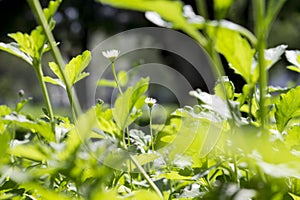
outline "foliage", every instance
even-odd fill
[[[264,32],[256,32],[257,39],[250,31],[234,23],[222,20],[233,1],[215,1],[215,9],[217,20],[209,21],[191,11],[179,1],[157,0],[153,1],[139,0],[101,0],[116,7],[135,9],[144,12],[153,20],[153,11],[162,21],[161,25],[182,30],[197,40],[199,44],[204,46],[215,65],[214,70],[223,75],[219,55],[222,54],[230,67],[246,81],[241,93],[236,92],[233,82],[226,76],[220,76],[215,88],[215,94],[209,94],[198,89],[189,93],[199,104],[176,109],[164,124],[152,124],[152,109],[157,102],[150,98],[145,101],[149,85],[149,78],[141,78],[131,86],[127,86],[128,75],[122,71],[115,75],[115,80],[99,80],[98,86],[118,87],[119,94],[111,108],[101,100],[86,112],[71,120],[64,116],[53,115],[45,81],[64,87],[70,96],[70,106],[74,100],[68,88],[89,75],[85,70],[91,59],[90,51],[86,51],[74,58],[61,70],[62,63],[55,49],[57,44],[48,32],[44,22],[29,34],[19,32],[9,35],[16,42],[5,44],[0,42],[0,49],[23,59],[34,67],[39,78],[47,107],[44,116],[34,118],[22,110],[30,100],[21,91],[19,101],[14,108],[0,104],[0,199],[237,199],[300,199],[300,191],[298,187],[300,179],[300,127],[299,123],[300,109],[300,86],[289,88],[264,87],[267,81],[265,74],[281,57],[285,53],[287,60],[293,64],[289,69],[299,72],[299,50],[286,50],[287,45],[280,45],[274,48],[263,48],[266,44],[261,34],[267,34],[270,25],[284,1],[270,0],[267,9],[260,14],[266,15],[264,20],[258,14],[256,30],[261,26]],[[49,67],[58,78],[44,77],[41,64],[42,54],[51,49],[56,56],[56,62],[50,62]],[[34,8],[39,20],[45,18],[50,27],[54,29],[54,21],[52,17],[61,1],[50,1],[49,7],[40,13]],[[136,129],[134,123],[144,112],[142,108],[148,106],[149,112],[150,130]],[[31,0],[29,5],[38,9],[39,1]],[[259,9],[262,2],[255,1],[255,7]],[[127,89],[122,91],[118,84]],[[169,10],[165,11],[164,6],[169,6]],[[152,134],[159,127],[159,132]]]

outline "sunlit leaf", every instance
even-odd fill
[[[300,86],[299,86],[294,89],[292,89],[288,92],[285,94],[281,94],[280,97],[279,101],[275,103],[276,110],[275,114],[276,124],[279,131],[282,132],[288,124],[290,120],[298,115],[299,115],[300,105],[300,98],[296,98],[300,96]]]
[[[157,177],[160,178],[165,178],[171,180],[189,180],[193,177],[189,176],[186,176],[180,175],[178,171],[170,171],[172,172],[161,174]]]
[[[218,29],[210,29],[209,32],[210,36],[216,38],[216,50],[225,56],[225,57],[230,64],[229,66],[236,72],[234,73],[240,74],[244,78],[247,83],[252,83],[251,73],[252,75],[252,62],[255,51],[251,47],[247,40],[243,38],[240,34],[234,31],[223,28]]]
[[[57,191],[51,190],[38,184],[39,183],[31,182],[27,182],[29,183],[25,183],[21,185],[26,188],[31,194],[32,192],[32,196],[36,198],[48,200],[58,199],[65,200],[70,200],[74,198],[69,197],[62,193],[58,193]]]
[[[52,128],[50,124],[40,120],[40,121],[35,122],[28,119],[24,116],[22,115],[18,115],[10,114],[12,115],[7,115],[2,121],[11,122],[19,126],[37,133],[44,137],[47,141],[55,141],[55,136],[52,130]]]
[[[97,84],[98,86],[107,87],[111,87],[116,88],[117,86],[116,82],[113,80],[104,79],[100,79]]]
[[[300,73],[300,68],[296,66],[287,66],[287,70],[288,69],[292,71],[294,71]]]
[[[279,45],[279,46],[272,48],[264,50],[265,64],[268,71],[281,57],[281,56],[285,51],[288,46],[286,45]],[[258,64],[256,59],[254,59],[252,65],[252,74],[253,74],[252,78],[253,82],[256,82],[258,80],[259,76],[259,69]]]
[[[5,51],[22,59],[31,65],[32,65],[32,58],[27,54],[20,50],[20,48],[18,44],[14,42],[6,44],[1,42],[0,45],[0,50]]]
[[[46,77],[43,77],[43,80],[46,82],[50,83],[54,85],[58,85],[64,88],[65,88],[65,84],[63,83],[61,79],[56,79],[48,76],[44,76]]]
[[[159,155],[153,153],[151,154],[145,153],[143,154],[139,154],[134,156],[139,163],[140,165],[144,165],[148,163],[152,162],[158,158],[159,158]]]
[[[234,96],[235,88],[233,84],[229,79],[227,76],[226,77],[222,77],[221,76],[222,80],[218,80],[215,86],[214,90],[216,95],[220,97],[224,100],[228,99],[227,98],[232,100]],[[225,87],[223,90],[222,81]],[[226,94],[224,94],[224,89],[225,89]]]
[[[8,106],[4,105],[0,105],[0,117],[3,116],[7,115],[11,113],[11,110]]]
[[[98,125],[99,129],[107,133],[118,136],[119,137],[121,136],[117,125],[113,120],[112,110],[110,109],[106,109],[106,110],[101,106],[97,105],[95,109],[96,113],[97,121],[98,121]]]
[[[144,102],[143,102],[145,98],[141,96],[147,91],[148,87],[149,78],[142,78],[132,87],[130,87],[125,91],[123,95],[121,95],[116,99],[115,104],[115,105],[112,111],[114,119],[116,122],[119,128],[122,130],[127,126],[133,122],[138,116],[133,113],[139,109],[143,106]]]
[[[300,146],[300,126],[294,126],[288,130],[287,133],[284,138],[286,143],[291,149],[294,148],[298,150],[300,150],[299,148]]]
[[[71,85],[73,85],[78,81],[84,78],[84,77],[88,76],[88,73],[82,71],[88,66],[88,65],[91,59],[91,55],[90,51],[87,50],[83,52],[82,55],[79,55],[74,58],[72,58],[70,62],[65,66],[65,72]]]
[[[273,164],[261,161],[262,162],[258,162],[258,164],[266,174],[270,175],[274,177],[280,178],[293,177],[299,179],[300,177],[300,168],[298,163],[290,162],[289,163]]]
[[[201,44],[205,46],[207,42],[205,38],[198,32],[197,28],[190,24],[187,19],[183,15],[183,6],[180,1],[158,0],[148,1],[150,0],[96,0],[102,3],[112,5],[112,6],[127,9],[131,9],[141,11],[143,12],[150,11],[157,13],[155,18],[153,18],[153,14],[151,14],[150,18],[155,20],[155,23],[161,23],[157,21],[160,18],[172,25],[173,29],[179,29],[187,33],[197,41]],[[165,8],[168,8],[167,13]],[[158,15],[160,16],[158,19]]]
[[[287,68],[300,73],[300,51],[298,50],[287,50],[285,54],[288,61],[294,65],[296,66],[290,66]]]
[[[288,50],[290,51],[286,51],[285,54],[286,57],[289,62],[295,65],[300,68],[300,51],[298,50]]]
[[[15,110],[16,112],[20,112],[27,103],[31,100],[33,99],[30,97],[28,98],[26,98],[17,103]]]
[[[44,154],[44,152],[36,145],[17,145],[17,146],[9,150],[9,152],[10,154],[15,156],[24,158],[36,161],[46,161],[48,158],[48,156]]]
[[[59,66],[54,62],[49,62],[49,66],[52,72],[61,80],[63,80],[63,77],[59,69]]]
[[[296,194],[288,193],[292,196],[293,200],[300,200],[300,196],[294,195]]]
[[[48,5],[48,8],[44,8],[43,11],[44,14],[47,21],[49,22],[50,18],[52,18],[55,13],[57,10],[59,6],[62,1],[63,0],[51,0]]]

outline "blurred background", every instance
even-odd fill
[[[95,45],[115,34],[135,28],[144,27],[153,27],[154,25],[146,19],[143,13],[127,10],[118,9],[98,3],[93,0],[63,0],[58,12],[55,15],[56,25],[54,32],[56,40],[60,42],[59,46],[66,61],[88,49],[93,49]],[[4,52],[0,51],[0,104],[14,105],[17,101],[19,89],[23,89],[27,96],[33,97],[32,105],[39,105],[43,104],[43,98],[33,69],[26,63]],[[299,35],[300,19],[300,1],[292,0],[287,1],[274,25],[269,37],[268,46],[270,48],[280,44],[287,44],[289,49],[300,49],[300,39]],[[5,42],[11,42],[7,34],[19,31],[29,33],[36,25],[35,19],[26,1],[12,0],[0,0],[0,41]],[[140,64],[144,62],[143,55],[147,58],[151,57],[152,61],[174,67],[178,71],[186,76],[194,88],[200,88],[207,91],[208,87],[204,84],[200,75],[194,73],[188,63],[183,59],[169,52],[161,51],[152,51],[148,50],[130,60],[132,66]],[[251,0],[236,0],[228,14],[227,19],[246,27],[251,30],[253,26]],[[285,69],[287,62],[283,59],[274,67],[270,70],[270,84],[277,86],[283,86],[299,81],[296,73],[292,73]],[[67,99],[62,89],[54,86],[49,86],[52,102],[58,107],[63,107],[68,104]],[[240,76],[234,74],[232,70],[226,69],[228,75],[235,85],[238,92],[241,89],[244,83]],[[211,0],[207,0],[209,17],[210,19],[214,18],[212,10],[213,6]],[[80,100],[83,107],[87,107],[87,95],[80,95]],[[184,3],[192,6],[196,12],[197,8],[194,1],[190,0],[185,0]],[[83,94],[86,86],[84,82],[77,87],[78,92]],[[45,55],[44,66],[49,62],[52,58],[50,53]],[[173,102],[172,97],[165,95],[158,98],[165,98],[166,102]],[[138,45],[140,38],[131,38],[131,42]],[[47,67],[44,67],[45,73],[51,75]],[[47,5],[48,1],[41,0],[43,6]],[[160,92],[160,94],[166,94],[166,92]]]

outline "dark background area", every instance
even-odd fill
[[[145,18],[143,13],[133,11],[116,9],[109,6],[103,5],[92,0],[64,0],[54,18],[57,24],[54,30],[54,34],[66,59],[69,59],[88,49],[91,35],[96,32],[102,32],[108,37],[117,33],[134,28],[141,27],[155,26]],[[24,89],[27,95],[34,97],[34,102],[38,103],[42,101],[42,96],[32,68],[26,63],[4,52],[0,52],[0,104],[5,103],[15,103],[19,89]],[[300,1],[288,0],[275,23],[269,37],[269,47],[273,47],[280,44],[287,44],[290,49],[300,49]],[[0,41],[5,42],[11,42],[7,34],[19,31],[28,33],[36,26],[36,22],[32,13],[29,8],[26,1],[12,0],[0,0]],[[252,30],[253,25],[251,0],[237,0],[232,7],[228,14],[228,19]],[[285,69],[286,61],[281,61],[271,70],[270,83],[276,85],[285,86],[287,81],[297,81],[299,76]],[[176,56],[165,52],[161,52],[165,63],[179,69],[185,66],[175,66],[181,63]],[[232,70],[226,68],[226,71],[235,84],[238,91],[244,83],[239,76],[234,74]],[[192,77],[191,81],[194,87],[202,87],[196,77]],[[212,4],[208,1],[208,8],[209,18],[213,19]],[[192,5],[196,11],[196,6],[194,1],[186,0],[183,3]],[[51,55],[47,54],[45,60],[51,60]],[[48,2],[43,0],[42,3],[45,7]],[[45,69],[47,74],[49,72]]]

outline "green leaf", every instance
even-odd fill
[[[17,125],[26,129],[28,129],[34,132],[38,133],[45,138],[48,142],[53,141],[55,141],[55,135],[52,131],[52,128],[50,124],[40,120],[40,121],[35,122],[35,121],[28,120],[25,116],[18,114],[19,115],[12,114],[4,117],[3,120],[5,122],[12,122]]]
[[[17,42],[21,51],[27,54],[34,60],[39,60],[41,57],[45,46],[46,38],[43,32],[43,30],[41,26],[39,26],[32,30],[29,36],[27,33],[24,33],[24,34],[20,32],[9,34],[9,36]]]
[[[119,81],[120,86],[124,87],[128,83],[128,79],[129,79],[128,75],[126,71],[120,70],[122,71],[118,72],[117,76]],[[116,88],[117,86],[116,82],[115,80],[101,79],[100,79],[97,84],[98,86],[111,87]]]
[[[267,69],[271,69],[269,68],[272,67],[281,57],[281,56],[285,51],[288,46],[286,45],[279,45],[279,46],[265,50],[265,56],[264,54],[265,58],[265,59],[267,63]]]
[[[70,84],[73,85],[78,81],[84,78],[90,74],[87,73],[82,71],[88,66],[88,65],[91,60],[91,55],[90,51],[87,50],[83,52],[82,55],[79,55],[74,58],[72,58],[70,62],[65,66],[65,73],[68,78]]]
[[[292,71],[294,71],[300,73],[300,68],[296,66],[287,66],[287,70],[288,69]]]
[[[287,60],[291,63],[295,65],[296,66],[288,66],[287,68],[289,69],[300,73],[300,51],[298,50],[288,50],[290,51],[286,51],[285,55],[286,55]]]
[[[142,153],[144,154],[139,154],[134,156],[139,163],[140,165],[144,165],[148,163],[152,162],[161,156],[157,155],[159,154],[154,154],[153,152],[152,154],[146,153]],[[132,168],[135,169],[135,167]]]
[[[288,61],[293,64],[299,68],[300,68],[300,51],[298,50],[287,50],[285,54]]]
[[[21,51],[19,46],[18,44],[14,42],[6,44],[1,42],[0,45],[0,50],[5,51],[22,59],[31,65],[32,65],[32,59],[28,54],[23,52],[24,51]]]
[[[93,134],[92,129],[97,126],[97,120],[95,107],[93,107],[90,109],[85,113],[79,116],[78,120],[76,124],[76,127],[68,132],[68,136],[66,140],[65,141],[66,147],[58,156],[58,160],[65,160],[71,157],[72,156],[76,155],[76,152],[80,146],[82,144]]]
[[[233,22],[222,19],[222,20],[215,21],[217,20],[209,21],[207,22],[207,26],[218,29],[221,27],[229,30],[234,31],[240,34],[244,37],[248,39],[250,41],[252,45],[256,45],[257,41],[256,37],[254,36],[252,32],[251,32],[247,29],[242,26],[238,25],[240,24],[233,23]],[[200,25],[200,28],[202,29],[206,26]],[[198,25],[196,24],[195,24],[196,26]]]
[[[291,149],[296,148],[298,150],[299,150],[300,144],[300,126],[294,126],[288,130],[287,133],[284,138],[285,140],[286,145],[290,147]]]
[[[126,85],[128,81],[128,75],[126,71],[121,70],[120,72],[119,70],[118,76],[117,74],[120,86],[122,86],[122,87]]]
[[[59,69],[59,66],[54,62],[49,62],[49,66],[52,72],[61,80],[63,80],[63,77]]]
[[[192,176],[185,176],[178,174],[180,173],[176,171],[172,171],[170,172],[158,175],[158,178],[165,178],[169,180],[191,180]]]
[[[23,59],[25,61],[31,65],[35,65],[35,62],[39,62],[43,53],[50,49],[49,48],[47,44],[46,46],[46,38],[44,34],[43,30],[41,26],[37,26],[36,28],[31,31],[30,35],[26,33],[22,33],[20,32],[8,34],[9,37],[16,41],[16,43],[10,43],[6,44],[4,43],[0,43],[0,50],[2,50],[12,54]],[[55,1],[50,1],[49,3],[49,7],[44,9],[44,13],[47,20],[50,24],[50,27],[53,28],[54,26],[54,22],[52,18],[52,17],[56,11],[61,1],[62,0],[57,0]]]
[[[30,97],[28,98],[26,98],[17,103],[15,110],[17,113],[21,111],[26,104],[31,100],[33,99]]]
[[[40,148],[39,146],[35,145],[17,145],[17,146],[9,150],[9,152],[10,154],[15,156],[32,160],[37,161],[47,161],[48,157],[48,156],[44,154],[44,153]]]
[[[65,84],[63,83],[61,79],[55,79],[51,77],[47,76],[45,76],[44,78],[43,76],[44,81],[52,84],[61,86],[61,87],[65,88]]]
[[[205,38],[198,32],[197,28],[192,25],[188,21],[183,15],[183,6],[180,1],[158,0],[151,0],[153,1],[145,0],[96,0],[102,3],[111,5],[115,7],[126,9],[136,10],[144,12],[149,11],[155,12],[162,18],[170,23],[174,29],[179,29],[187,33],[197,41],[204,46],[206,46],[207,42]]]
[[[104,79],[100,79],[97,84],[98,86],[107,87],[111,87],[116,88],[117,86],[116,82],[113,80]]]
[[[294,89],[292,89],[288,92],[286,94],[282,94],[280,95],[280,99],[275,104],[276,109],[275,116],[276,121],[277,129],[281,132],[285,129],[291,119],[299,115],[300,105],[300,98],[298,98],[300,95],[300,86],[299,86]]]
[[[285,51],[288,46],[286,45],[279,45],[279,46],[272,48],[264,50],[265,63],[266,65],[267,70],[269,70],[281,57],[281,56]],[[259,68],[257,62],[257,60],[254,60],[252,64],[252,72],[253,76],[252,77],[253,83],[257,82],[257,81],[259,77]]]
[[[64,72],[68,81],[73,87],[76,82],[77,82],[86,77],[90,74],[82,71],[88,66],[88,65],[91,60],[91,55],[90,51],[86,50],[82,54],[75,57],[71,59],[71,60],[65,67]],[[63,76],[61,73],[57,64],[53,62],[49,62],[49,66],[52,71],[59,79],[59,80],[49,77],[44,77],[44,80],[50,83],[57,85],[59,85],[65,88],[64,79],[63,81]]]
[[[98,122],[98,127],[105,132],[110,134],[115,135],[119,137],[121,137],[121,134],[118,128],[118,127],[113,120],[112,110],[111,109],[107,109],[105,110],[102,106],[98,105],[97,105],[95,109],[96,113],[96,115]]]
[[[227,98],[232,100],[234,96],[235,88],[233,84],[229,79],[227,76],[224,76],[220,78],[223,80],[218,80],[214,89],[216,95],[220,97],[224,100],[226,100],[226,95],[227,93]],[[226,94],[224,94],[223,86],[222,85],[222,81],[223,83],[225,88]]]
[[[289,162],[277,164],[269,163],[261,161],[257,163],[264,172],[265,173],[271,176],[278,178],[282,178],[293,177],[299,179],[300,177],[300,170],[299,163],[297,162]]]
[[[209,111],[203,111],[199,112],[198,108],[194,109],[187,106],[184,110],[182,109],[177,110],[176,114],[181,115],[182,121],[181,125],[176,133],[176,135],[171,143],[166,147],[170,149],[169,150],[169,156],[168,154],[170,160],[178,159],[179,156],[182,155],[190,157],[195,167],[201,165],[199,158],[205,157],[215,146],[222,132],[227,130],[226,125],[226,121],[223,121],[214,116],[216,114]]]
[[[36,197],[33,199],[38,199],[51,200],[55,199],[64,200],[70,200],[74,198],[69,197],[64,194],[54,190],[44,187],[39,184],[32,181],[30,182],[24,183],[23,182],[21,186],[25,188],[26,188],[26,190],[30,191],[31,196]]]
[[[51,18],[52,18],[55,13],[57,10],[59,6],[62,1],[63,0],[51,0],[48,5],[48,8],[44,8],[43,11],[44,14],[46,19],[48,22],[49,23]]]
[[[1,155],[5,155],[5,154],[9,148],[10,142],[10,133],[6,131],[2,133],[1,134],[1,129],[0,131],[0,153]],[[0,162],[2,159],[4,158],[0,158]],[[4,157],[6,156],[1,156]],[[0,123],[1,125],[1,121]]]
[[[190,92],[190,95],[198,99],[199,100],[200,108],[197,108],[200,110],[196,113],[201,114],[205,114],[200,112],[204,109],[211,111],[212,115],[211,117],[210,114],[208,119],[216,121],[221,121],[225,119],[230,119],[231,117],[231,113],[226,101],[215,95],[211,95],[198,89],[198,90]]]
[[[4,105],[0,105],[0,117],[7,115],[11,113],[11,110],[8,106]]]
[[[148,90],[149,78],[141,78],[133,87],[129,87],[125,92],[123,95],[121,95],[117,98],[115,102],[115,106],[112,111],[113,116],[120,130],[124,130],[124,128],[130,125],[138,116],[136,112],[143,106],[145,97],[141,96]]]
[[[210,37],[216,37],[216,45],[215,47],[218,52],[224,55],[227,60],[230,64],[229,66],[236,72],[234,73],[240,74],[244,78],[247,83],[252,83],[252,77],[251,79],[252,71],[252,63],[255,50],[251,48],[251,47],[247,40],[243,38],[240,34],[235,31],[223,28],[215,29],[210,28],[208,31]]]
[[[294,200],[300,200],[300,196],[294,195],[296,194],[289,193],[289,194],[293,199]]]

